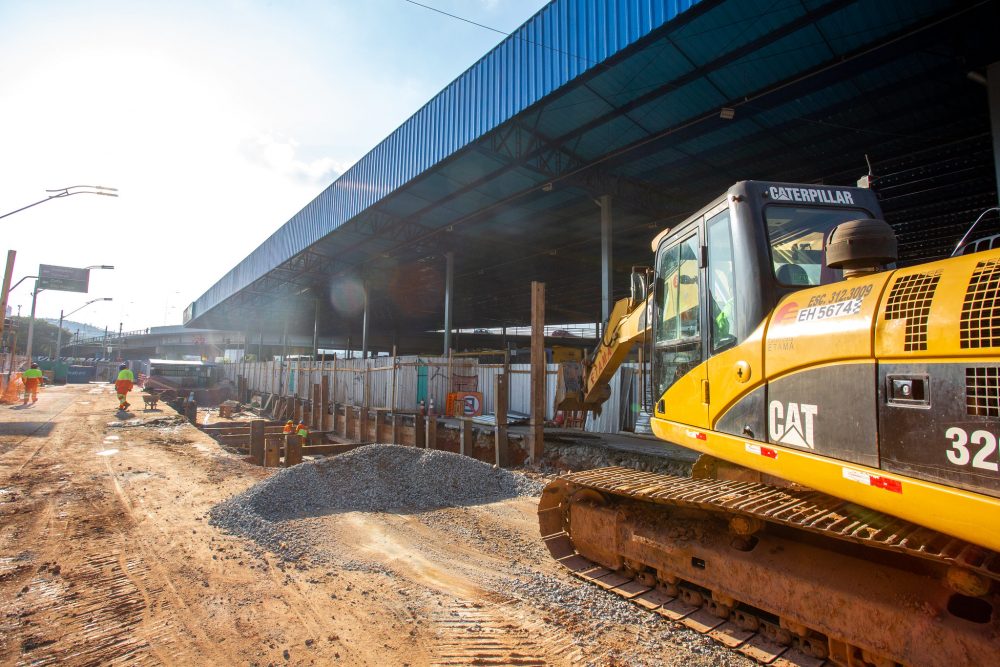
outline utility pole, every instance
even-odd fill
[[[38,288],[38,281],[36,278],[33,294],[32,304],[27,337],[26,350],[27,362],[30,366],[32,357],[33,335],[34,323],[36,310],[37,298],[38,293],[43,290]]]
[[[0,336],[2,336],[6,317],[6,311],[16,252],[15,250],[8,250],[6,268],[3,281],[2,290],[0,293]]]

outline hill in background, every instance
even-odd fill
[[[79,330],[79,334],[81,338],[88,338],[105,334],[104,328],[69,320],[63,320],[63,329],[73,335]],[[54,326],[58,326],[59,322],[58,318],[40,318]]]

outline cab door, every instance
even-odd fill
[[[761,330],[747,334],[751,324],[745,321],[750,299],[757,298],[745,260],[741,265],[734,232],[733,212],[724,204],[706,215],[705,234],[707,245],[705,274],[706,290],[706,344],[709,405],[709,421],[712,429],[744,438],[766,441],[766,385],[763,372],[763,343]]]
[[[654,319],[653,364],[657,396],[656,417],[701,428],[707,428],[708,409],[707,378],[704,363],[704,322],[704,280],[702,274],[702,242],[700,221],[665,240],[658,250],[656,304]]]

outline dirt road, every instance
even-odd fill
[[[744,665],[751,663],[704,638],[572,578],[551,562],[538,541],[534,498],[408,514],[350,512],[302,519],[302,528],[322,537],[320,549],[296,562],[285,562],[245,539],[229,535],[208,524],[207,512],[216,504],[267,477],[269,472],[241,461],[161,404],[161,411],[134,410],[138,424],[115,419],[113,390],[104,384],[44,389],[37,405],[24,409],[0,405],[0,664],[131,665],[229,665],[625,664]]]

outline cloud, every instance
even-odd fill
[[[299,157],[300,147],[297,141],[272,132],[263,132],[243,143],[242,152],[251,161],[298,183],[305,184],[326,186],[338,177],[343,169],[330,157],[321,157],[311,160],[306,160]]]

